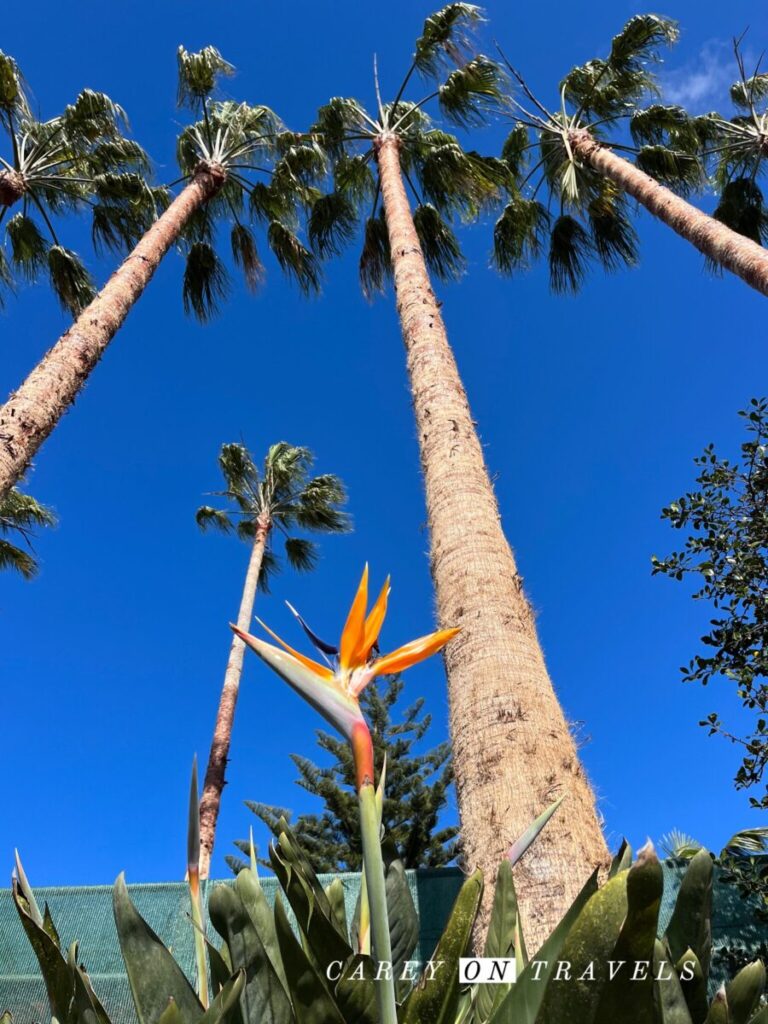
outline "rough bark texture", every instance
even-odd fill
[[[709,259],[738,276],[750,286],[764,295],[768,295],[768,250],[723,224],[695,207],[593,138],[585,129],[570,132],[569,140],[576,156],[603,176],[608,178],[634,198],[654,216],[692,244]]]
[[[176,240],[194,212],[217,192],[226,177],[221,167],[204,165],[200,167],[192,180],[147,232],[100,292],[0,409],[0,498],[5,496],[29,466],[35,454],[73,402],[165,255]]]
[[[15,204],[24,194],[26,190],[26,184],[23,176],[18,172],[14,170],[5,170],[0,173],[0,206],[4,206],[9,207]]]
[[[239,637],[233,636],[222,688],[204,782],[200,806],[200,877],[204,879],[208,877],[223,789],[226,783],[226,771],[244,658],[245,644]],[[265,519],[259,521],[246,575],[237,621],[237,627],[246,633],[250,630],[255,600],[265,547],[269,531],[269,521]]]
[[[569,796],[515,872],[528,948],[537,949],[595,867],[607,863],[607,851],[591,790],[562,710],[548,676],[533,617],[510,547],[503,533],[496,501],[464,390],[428,276],[402,180],[396,138],[383,137],[377,155],[390,244],[398,309],[406,351],[424,476],[431,541],[431,561],[440,626],[462,626],[462,631],[446,650],[451,732],[464,854],[467,869],[482,868],[487,884],[475,937],[475,949],[484,941],[497,867],[514,839],[562,792]]]

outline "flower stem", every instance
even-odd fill
[[[370,734],[367,726],[355,727],[352,739],[352,745],[357,772],[361,835],[365,878],[370,911],[371,932],[374,957],[378,964],[385,963],[383,968],[377,966],[376,992],[379,1011],[380,1024],[397,1024],[397,1017],[388,914],[385,886],[384,864],[381,851],[380,832],[381,827],[373,781],[373,752]]]

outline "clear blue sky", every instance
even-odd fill
[[[268,284],[256,299],[237,285],[222,317],[202,329],[181,310],[181,259],[170,254],[74,408],[42,451],[28,488],[57,509],[61,526],[38,539],[42,575],[31,585],[6,574],[0,578],[0,676],[4,691],[4,788],[0,832],[0,885],[10,874],[13,846],[20,847],[33,884],[110,882],[122,868],[134,882],[183,876],[185,801],[192,753],[205,759],[247,554],[237,541],[198,533],[193,515],[205,492],[218,486],[216,455],[222,442],[243,438],[257,454],[279,438],[313,448],[321,470],[339,473],[348,484],[357,529],[351,536],[325,541],[320,568],[308,579],[285,574],[257,610],[272,626],[290,634],[287,597],[326,635],[337,632],[365,559],[377,580],[391,571],[394,591],[383,643],[392,646],[431,629],[433,614],[421,483],[400,338],[391,296],[370,306],[359,295],[354,250],[328,269],[322,300],[303,302],[268,258]],[[636,844],[678,826],[717,848],[738,828],[759,823],[731,782],[739,753],[696,726],[708,710],[736,713],[732,687],[682,685],[677,669],[695,650],[706,617],[680,585],[650,577],[650,554],[667,552],[678,539],[659,519],[659,509],[692,481],[692,458],[709,440],[731,450],[740,439],[736,410],[765,389],[765,301],[733,278],[712,279],[691,247],[642,215],[642,267],[610,277],[595,273],[578,299],[550,297],[544,267],[510,281],[489,270],[490,221],[464,232],[469,271],[461,284],[437,288],[497,489],[504,522],[535,606],[548,665],[567,712],[591,739],[583,751],[613,846],[626,834]],[[46,0],[35,8],[35,31],[24,16],[5,20],[2,46],[19,60],[45,116],[52,116],[84,86],[105,91],[127,108],[136,135],[156,158],[160,180],[172,180],[175,134],[187,115],[175,109],[175,49],[214,43],[238,68],[231,95],[275,107],[291,127],[303,128],[329,95],[355,94],[370,102],[372,53],[377,50],[385,89],[395,89],[430,3],[273,2],[107,4],[81,0],[66,8]],[[250,657],[241,693],[214,868],[225,874],[223,856],[250,825],[245,798],[309,808],[287,755],[313,753],[317,718]],[[604,50],[636,3],[515,5],[490,2],[490,32],[549,99],[569,66]],[[701,110],[724,104],[729,38],[749,24],[756,49],[767,42],[756,4],[675,1],[664,12],[682,21],[683,39],[669,59],[670,86]],[[21,380],[67,324],[43,286],[23,290],[2,315],[0,387],[4,395]],[[438,659],[409,673],[406,694],[426,696],[436,741],[445,735],[447,707],[441,664]],[[477,138],[477,147],[493,152],[503,133],[499,125]],[[70,225],[66,240],[85,245],[83,232]],[[100,281],[111,266],[88,257]]]

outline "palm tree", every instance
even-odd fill
[[[117,241],[130,243],[132,235],[126,222],[118,237],[109,224],[112,199],[118,194],[130,196],[136,209],[129,226],[135,230],[146,219],[147,201],[153,198],[142,177],[149,165],[141,146],[122,135],[126,120],[124,110],[104,94],[85,89],[61,114],[44,122],[33,116],[16,60],[0,52],[0,131],[9,138],[9,161],[0,157],[0,223],[16,208],[4,227],[11,258],[6,255],[6,247],[0,248],[0,285],[4,290],[13,287],[16,276],[35,281],[44,271],[63,309],[76,317],[95,295],[92,279],[78,254],[62,245],[53,222],[62,215],[91,207],[94,242],[99,246]]]
[[[309,539],[293,534],[296,529],[318,533],[339,533],[350,529],[349,517],[341,508],[346,499],[344,487],[339,477],[327,474],[310,476],[314,456],[308,449],[280,442],[269,448],[260,473],[249,451],[241,444],[223,444],[218,461],[226,487],[218,495],[227,499],[229,507],[223,510],[206,505],[198,509],[196,519],[201,530],[213,528],[235,535],[250,546],[250,555],[237,620],[237,627],[246,633],[250,628],[257,589],[268,592],[270,580],[282,567],[274,546],[275,529],[280,534],[288,564],[297,571],[306,572],[314,569],[318,556],[317,545]],[[208,877],[230,746],[235,710],[241,678],[245,645],[238,636],[233,636],[222,688],[200,805],[200,877]]]
[[[683,198],[705,185],[704,160],[727,130],[730,138],[741,128],[726,129],[718,115],[689,116],[679,107],[657,104],[639,110],[638,101],[658,90],[649,65],[658,60],[659,47],[678,38],[676,24],[668,19],[649,14],[632,17],[613,40],[609,55],[572,69],[561,83],[559,109],[552,113],[536,98],[518,71],[506,63],[522,94],[509,99],[518,117],[501,153],[519,184],[496,224],[494,234],[494,263],[504,273],[525,265],[542,250],[548,236],[551,279],[554,290],[577,290],[592,258],[609,270],[636,260],[636,239],[625,210],[628,195],[703,253],[710,265],[726,268],[760,292],[768,296],[768,253],[758,242],[735,231],[721,208],[712,218]],[[628,117],[631,142],[605,142],[604,133]],[[547,204],[537,198],[542,185],[550,196]],[[753,150],[760,148],[760,135],[751,131]],[[528,168],[530,150],[539,151],[532,169]],[[553,204],[559,213],[554,219],[549,212]],[[635,164],[618,152],[636,156]]]
[[[39,503],[31,496],[13,488],[4,498],[0,499],[0,570],[9,569],[17,572],[27,579],[31,579],[37,574],[38,566],[32,546],[33,531],[37,527],[50,527],[56,525],[56,517],[51,509]],[[18,535],[23,539],[26,549],[18,546],[5,538]]]
[[[184,307],[205,322],[227,292],[227,271],[214,246],[217,221],[228,221],[233,260],[243,271],[248,288],[255,289],[264,273],[250,224],[255,218],[267,225],[267,242],[283,270],[307,293],[319,287],[317,261],[296,235],[298,207],[315,199],[308,181],[324,164],[317,146],[303,143],[301,137],[286,130],[269,108],[211,99],[219,79],[235,70],[210,46],[195,54],[179,48],[179,103],[190,108],[200,119],[183,130],[178,142],[178,156],[184,188],[148,229],[110,280],[0,409],[0,496],[7,492],[29,465],[36,452],[75,399],[169,249],[180,243],[187,249],[183,291]],[[143,191],[140,203],[130,188],[110,180],[112,186],[99,214],[99,237],[109,246],[129,240],[146,219],[153,220],[156,205],[165,206],[164,191]]]
[[[445,119],[464,127],[480,123],[488,106],[497,102],[503,82],[495,61],[471,51],[470,31],[480,19],[479,7],[453,2],[427,19],[405,77],[391,102],[383,103],[376,78],[377,105],[370,113],[355,99],[335,98],[320,109],[312,131],[330,154],[335,189],[313,205],[308,234],[320,254],[336,250],[352,236],[360,207],[369,204],[360,263],[362,286],[368,296],[381,289],[391,269],[406,353],[424,477],[431,542],[431,566],[441,627],[461,626],[461,634],[446,647],[451,731],[464,856],[469,867],[482,867],[490,884],[509,845],[560,791],[568,792],[568,811],[518,871],[527,930],[539,941],[552,928],[595,866],[606,862],[607,852],[590,787],[546,669],[532,614],[512,552],[502,531],[497,504],[472,415],[428,271],[445,280],[461,274],[462,254],[449,222],[456,215],[469,218],[496,201],[511,182],[507,164],[464,149],[455,136],[432,124],[425,108],[434,100]],[[427,95],[414,101],[403,98],[418,74],[430,82]],[[477,937],[486,929],[493,886],[488,885]],[[410,205],[407,188],[415,198],[415,211]]]

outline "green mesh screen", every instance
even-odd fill
[[[113,922],[111,885],[73,888],[40,888],[35,890],[41,909],[47,901],[64,947],[78,939],[81,959],[90,974],[94,988],[115,1024],[135,1024],[135,1016]],[[0,889],[0,1012],[10,1008],[16,1024],[34,1024],[51,1020],[45,989],[8,889]],[[194,979],[194,956],[192,932],[188,917],[188,894],[184,882],[128,886],[130,894],[139,911],[166,944],[190,979]],[[713,987],[723,981],[729,964],[716,952],[724,946],[740,948],[749,954],[768,941],[768,926],[757,919],[752,905],[742,899],[732,885],[716,884],[713,911]],[[441,933],[463,877],[457,868],[407,871],[408,882],[420,919],[419,947],[413,959],[428,960]],[[684,868],[669,861],[665,866],[665,890],[660,917],[661,932],[668,924]],[[347,914],[351,920],[359,890],[360,874],[319,875],[323,886],[338,876],[344,885]],[[261,883],[271,904],[278,887],[275,878],[265,877]]]

